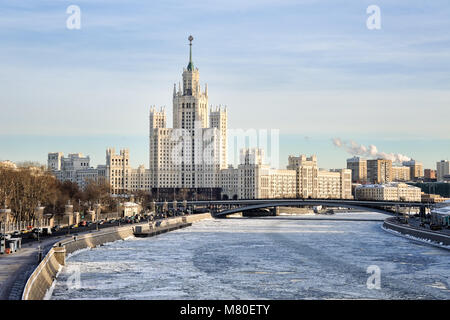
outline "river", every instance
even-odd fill
[[[450,282],[449,277],[450,251],[393,235],[383,230],[379,221],[302,220],[300,216],[282,216],[253,219],[236,218],[201,221],[190,227],[150,238],[133,238],[78,252],[67,259],[67,264],[59,274],[51,295],[51,299],[281,299],[450,299]],[[379,219],[385,216],[375,213],[340,213],[332,217],[344,219],[348,218]]]

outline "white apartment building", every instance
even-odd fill
[[[296,192],[296,172],[293,170],[283,170],[270,168],[268,165],[263,164],[264,154],[262,149],[251,148],[253,149],[240,149],[240,163],[236,169],[231,166],[221,171],[221,177],[222,197],[229,199],[254,199],[277,198],[295,198]]]
[[[62,152],[52,153],[48,153],[48,168],[60,181],[64,181],[68,180],[77,184],[81,189],[85,188],[89,181],[104,181],[110,184],[110,194],[125,194],[139,190],[150,190],[151,182],[151,178],[150,171],[142,165],[137,169],[130,168],[129,149],[120,150],[119,154],[116,154],[114,148],[110,148],[106,150],[106,165],[99,165],[95,168],[89,166],[90,160],[89,156],[85,157],[81,153],[69,154],[66,159]]]
[[[363,185],[356,187],[355,192],[355,198],[358,200],[387,201],[404,201],[421,202],[421,189],[417,187],[411,186],[404,183],[398,183],[392,182],[387,184],[381,184]]]
[[[329,171],[321,170],[318,171],[318,179],[317,198],[321,198],[342,199],[351,199],[352,195],[351,170],[347,169],[333,169]]]
[[[227,109],[220,107],[208,110],[208,89],[206,85],[204,91],[200,89],[198,68],[194,68],[192,60],[192,37],[189,37],[190,45],[190,56],[187,68],[183,69],[182,78],[183,83],[178,85],[178,90],[174,84],[173,99],[173,128],[166,128],[166,117],[164,109],[157,110],[153,106],[150,110],[149,147],[149,168],[152,173],[151,186],[158,188],[220,188],[220,170],[227,167]]]
[[[436,163],[436,169],[437,167],[436,174],[437,182],[441,182],[445,181],[444,176],[449,175],[450,175],[450,161],[446,160],[441,160],[441,161]]]
[[[295,170],[296,174],[296,195],[301,198],[320,198],[343,199],[352,199],[352,170],[348,169],[336,169],[328,171],[319,169],[317,165],[317,158],[315,155],[308,157],[304,154],[299,156],[289,156],[287,169]]]
[[[107,178],[111,188],[110,192],[117,195],[121,194],[125,194],[139,190],[149,191],[151,187],[151,177],[150,170],[141,165],[137,169],[133,169],[130,164],[129,149],[122,149],[117,155],[114,148],[108,148],[106,152],[106,164]]]
[[[296,186],[296,193],[298,197],[303,198],[317,198],[318,184],[318,176],[317,157],[314,155],[310,157],[306,157],[306,155],[300,155],[299,157],[289,156],[287,169],[294,170],[296,171],[296,177],[297,181]]]
[[[65,158],[62,152],[48,153],[48,168],[56,177],[59,181],[70,181],[78,184],[83,190],[90,180],[97,181],[99,177],[105,177],[105,168],[100,165],[97,169],[90,166],[90,160],[89,156],[85,157],[82,153],[76,153],[70,154]]]

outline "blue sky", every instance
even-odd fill
[[[316,153],[322,167],[343,167],[349,154],[333,145],[332,138],[355,141],[364,145],[375,144],[380,152],[405,154],[423,162],[426,167],[435,167],[435,162],[450,157],[450,2],[446,1],[358,1],[339,0],[269,1],[120,1],[114,0],[90,1],[23,1],[0,1],[0,159],[46,161],[47,151],[80,152],[91,155],[93,164],[103,163],[106,147],[130,147],[132,164],[148,164],[148,110],[151,105],[166,106],[170,124],[173,83],[178,83],[188,58],[187,35],[194,35],[193,51],[194,65],[199,68],[201,84],[208,83],[209,103],[228,105],[230,128],[280,129],[280,164],[285,165],[287,154]],[[381,30],[368,30],[366,8],[373,3],[381,8]],[[67,7],[74,4],[81,8],[81,30],[66,29]]]

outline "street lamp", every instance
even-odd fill
[[[38,220],[38,228],[37,237],[37,241],[40,242],[40,223],[41,225],[40,220]]]

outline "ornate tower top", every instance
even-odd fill
[[[194,66],[192,60],[192,40],[194,39],[192,35],[191,34],[188,38],[189,42],[190,42],[189,47],[190,45],[190,50],[189,63],[187,67],[187,70],[192,71],[194,70]]]

